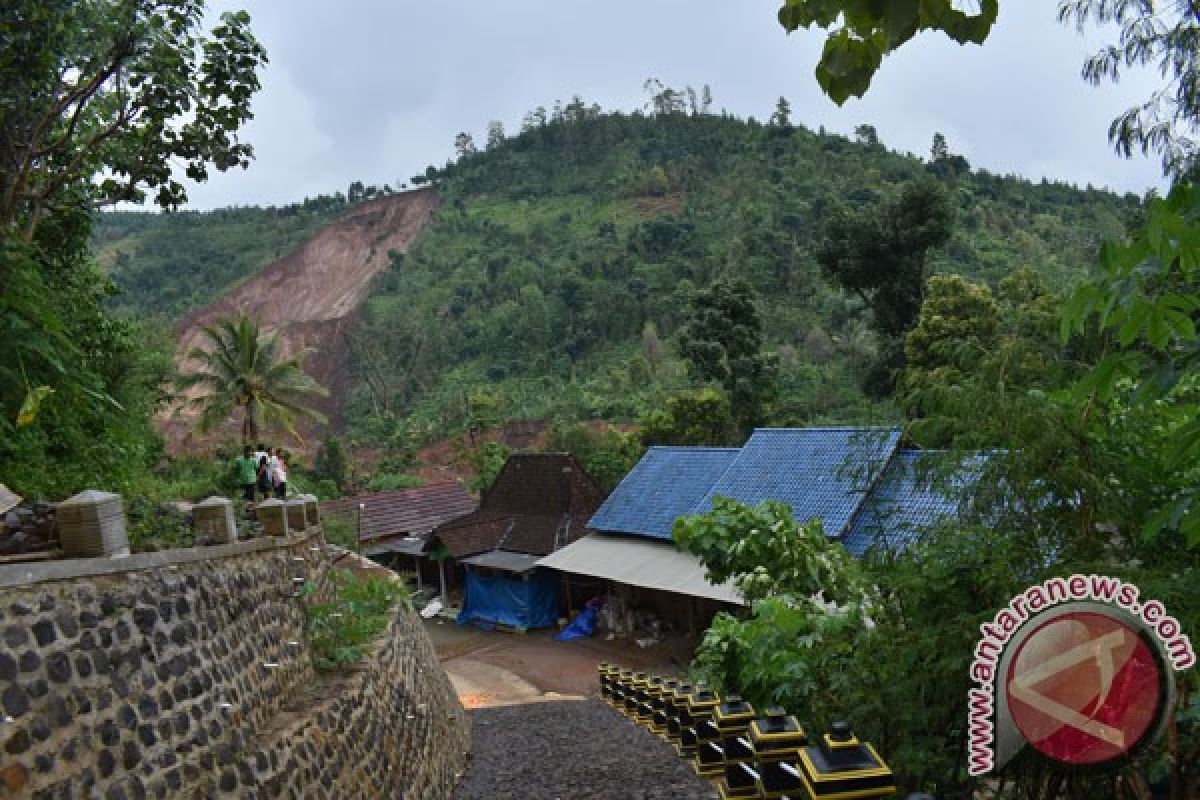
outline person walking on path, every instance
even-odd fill
[[[251,447],[248,445],[243,448],[243,455],[233,460],[233,466],[234,476],[243,493],[243,499],[247,502],[253,502],[255,498],[255,492],[257,480],[257,464]]]
[[[277,448],[271,462],[272,466],[272,480],[274,487],[276,497],[280,499],[285,499],[287,492],[287,470],[286,457],[282,448]]]

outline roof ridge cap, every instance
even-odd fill
[[[788,427],[761,427],[753,429],[752,433],[767,432],[813,432],[836,431],[894,431],[898,432],[902,430],[901,425],[866,425],[860,426],[847,425],[843,426]]]
[[[724,452],[735,451],[740,451],[742,447],[726,446],[701,446],[679,445],[652,445],[647,449],[654,450],[696,451],[720,451]]]
[[[446,480],[441,482],[412,487],[398,487],[393,489],[362,493],[335,498],[321,502],[331,503],[360,500],[394,494],[446,487],[458,487],[466,491],[465,487],[459,482],[454,480]]]
[[[855,521],[868,503],[872,494],[878,487],[896,459],[900,452],[899,441],[897,441],[888,455],[865,488],[851,513],[847,516],[839,531],[830,538],[834,541],[842,541],[846,535],[852,528]]]

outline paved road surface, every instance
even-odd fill
[[[717,795],[711,784],[697,778],[689,766],[677,757],[670,746],[594,698],[472,709],[472,751],[470,765],[455,791],[452,800],[709,800]]]

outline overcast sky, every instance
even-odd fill
[[[1107,40],[1100,31],[1084,36],[1056,24],[1054,0],[1005,0],[997,26],[984,46],[958,46],[939,34],[924,34],[887,59],[866,97],[839,108],[820,93],[812,72],[825,35],[817,30],[786,34],[774,19],[780,0],[611,0],[601,3],[572,0],[422,0],[243,0],[217,1],[212,9],[246,8],[270,59],[245,137],[257,150],[251,169],[220,174],[190,191],[192,208],[297,202],[307,196],[344,190],[352,180],[399,185],[431,163],[440,165],[450,157],[455,133],[468,130],[482,143],[489,120],[498,120],[513,134],[527,110],[578,94],[606,109],[631,110],[645,106],[644,80],[652,76],[673,87],[711,85],[716,108],[765,121],[781,94],[791,102],[794,122],[848,134],[860,123],[873,124],[887,147],[927,156],[934,131],[945,133],[952,151],[989,170],[1137,192],[1163,185],[1156,158],[1117,158],[1105,139],[1110,120],[1121,110],[1148,96],[1161,81],[1151,72],[1127,76],[1119,86],[1090,87],[1079,76],[1083,59]]]

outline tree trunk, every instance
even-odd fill
[[[243,444],[252,444],[258,439],[258,432],[255,420],[254,405],[252,401],[246,403],[244,409],[243,436]]]

